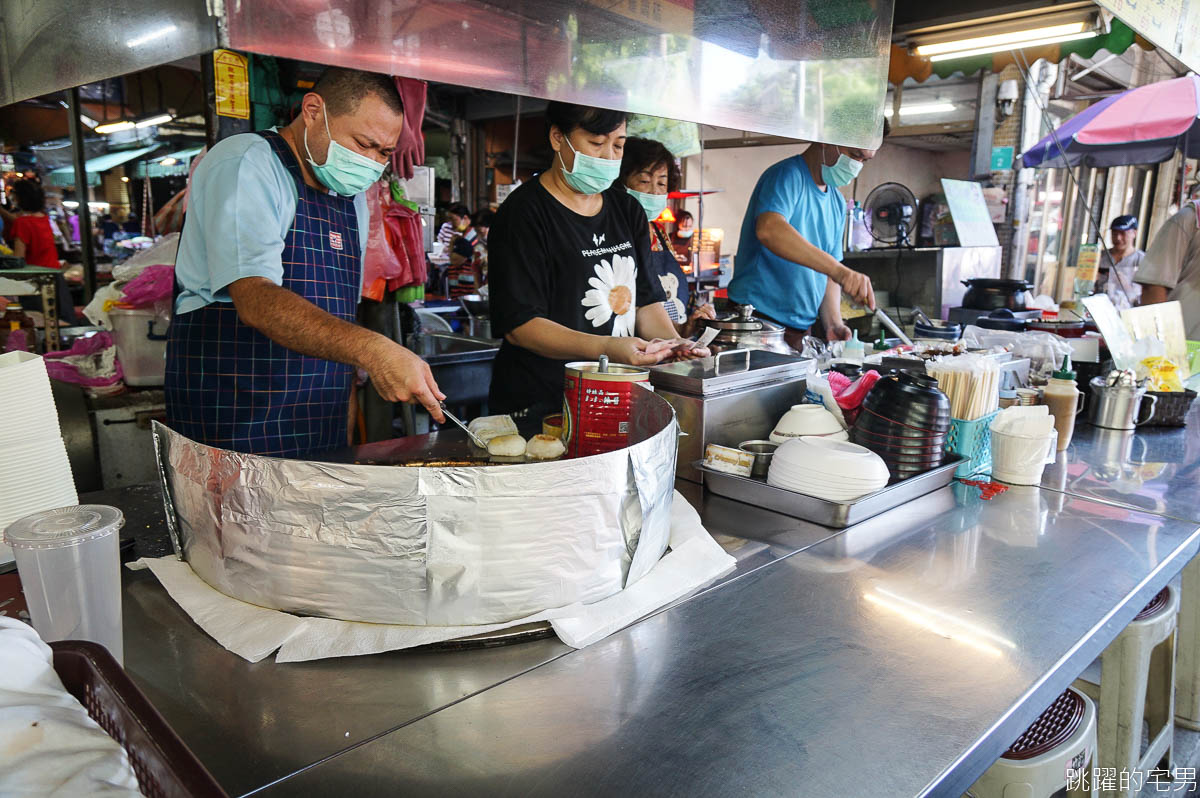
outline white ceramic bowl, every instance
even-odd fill
[[[869,492],[880,490],[887,485],[888,479],[865,479],[861,478],[849,479],[824,475],[809,471],[795,470],[781,464],[771,469],[768,474],[777,481],[809,486],[822,486],[830,489],[865,490]]]
[[[846,441],[848,434],[842,427],[835,416],[821,405],[813,404],[799,404],[793,406],[779,421],[770,436],[770,440],[780,443],[803,436],[836,436]]]
[[[849,442],[839,441],[826,437],[809,436],[785,442],[777,449],[773,462],[805,468],[815,469],[821,474],[849,480],[856,479],[873,482],[888,478],[887,465],[878,455],[866,448]]]

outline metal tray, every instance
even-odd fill
[[[722,352],[707,358],[684,361],[650,367],[649,381],[655,388],[697,396],[706,396],[742,388],[774,383],[806,376],[815,371],[812,359],[761,350],[737,349]]]
[[[733,475],[706,467],[701,460],[693,465],[706,474],[704,485],[715,494],[832,528],[848,527],[950,484],[961,457],[948,455],[943,464],[929,471],[894,484],[850,502],[835,502],[768,485],[764,480]]]

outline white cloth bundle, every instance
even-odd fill
[[[0,795],[75,796],[98,796],[102,798],[123,798],[142,795],[126,752],[92,720],[83,706],[65,689],[52,665],[52,652],[31,627],[15,619],[0,616]]]

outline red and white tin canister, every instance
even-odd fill
[[[648,381],[648,370],[622,365],[611,365],[594,362],[572,362],[566,364],[564,386],[563,437],[567,444],[567,457],[582,457],[621,449],[628,445],[631,413],[631,392],[636,389],[634,383]]]

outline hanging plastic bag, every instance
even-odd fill
[[[390,191],[385,191],[380,183],[376,182],[366,192],[366,201],[370,212],[369,225],[366,249],[363,260],[364,277],[363,284],[363,296],[374,301],[382,301],[389,281],[398,278],[404,269],[395,249],[390,243],[385,219]]]

